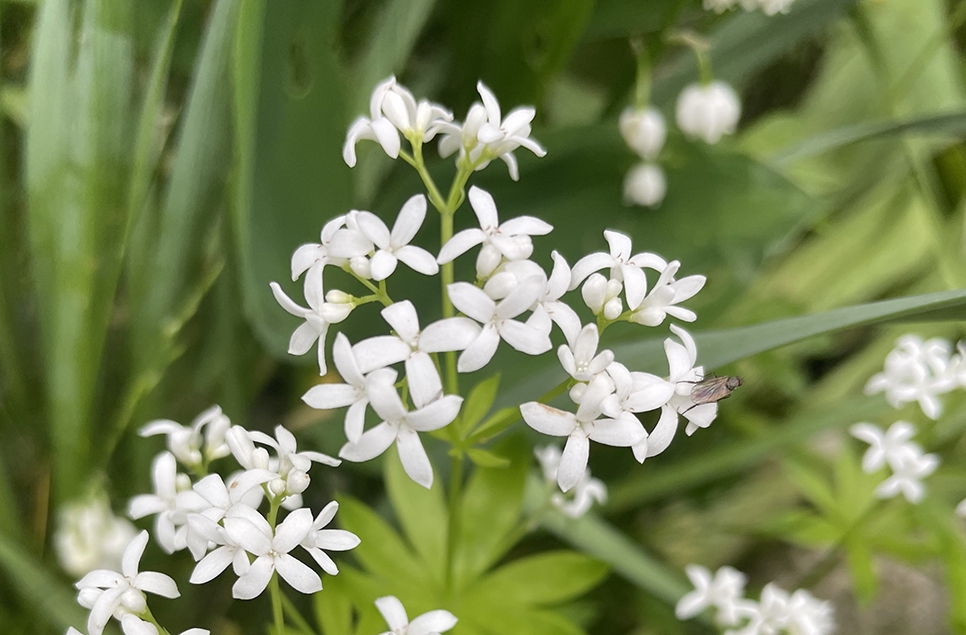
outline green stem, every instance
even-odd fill
[[[170,632],[162,626],[156,619],[151,612],[149,608],[146,607],[144,613],[140,614],[139,617],[155,626],[158,630],[160,635],[170,635]]]
[[[462,452],[457,452],[452,457],[452,469],[449,495],[447,553],[446,582],[446,588],[454,591],[455,563],[455,555],[460,529],[460,522],[461,494],[463,475],[463,466],[464,460]]]
[[[275,626],[276,635],[284,635],[284,617],[282,605],[282,595],[280,589],[278,578],[278,573],[274,572],[269,583],[269,589]],[[280,499],[273,496],[271,499],[270,507],[267,519],[274,535],[276,525],[278,512],[280,505]]]

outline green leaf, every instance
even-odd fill
[[[460,630],[460,623],[451,631],[456,635],[465,632],[540,635],[585,635],[583,630],[568,619],[556,612],[545,610],[534,610],[518,609],[508,605],[478,604],[469,601],[460,612],[461,618],[467,620],[471,630],[466,631]]]
[[[873,555],[869,544],[860,532],[851,532],[845,536],[844,547],[846,555],[846,561],[851,574],[856,593],[862,603],[866,604],[874,598],[878,587],[878,581],[873,560]]]
[[[455,567],[456,577],[460,584],[469,584],[485,571],[513,546],[506,544],[506,538],[520,521],[520,513],[523,502],[526,473],[531,462],[528,446],[519,438],[510,438],[495,448],[510,460],[510,467],[500,468],[476,467],[467,483],[463,499],[460,539],[455,556]]]
[[[496,436],[521,418],[519,407],[507,407],[501,409],[485,420],[471,435],[470,441],[474,443],[481,443]]]
[[[500,382],[500,374],[498,373],[480,382],[473,388],[464,402],[459,421],[461,436],[465,438],[490,410],[496,397]]]
[[[427,573],[424,566],[415,559],[402,539],[390,525],[362,502],[347,496],[339,497],[340,508],[339,515],[343,528],[356,534],[361,540],[360,545],[351,552],[370,572],[401,584],[410,584],[427,585]]]
[[[86,624],[88,613],[76,604],[75,593],[49,572],[35,559],[19,545],[13,542],[5,535],[0,532],[0,569],[8,582],[7,588],[17,593],[25,603],[33,607],[35,615],[47,624],[61,632],[65,631],[69,626],[81,626]]]
[[[945,581],[948,587],[948,598],[966,598],[966,548],[959,519],[944,505],[940,504],[933,497],[927,497],[920,505],[921,513],[916,515],[939,537],[942,553],[941,560]],[[966,633],[966,603],[952,600],[949,604],[949,622],[955,633],[961,634]]]
[[[320,632],[329,635],[352,635],[352,603],[343,588],[344,582],[337,577],[325,579],[323,592],[313,594],[312,598],[316,620]]]
[[[556,551],[543,553],[514,561],[497,569],[485,577],[470,593],[477,595],[488,596],[498,605],[502,602],[513,604],[544,605],[558,604],[581,595],[597,585],[607,573],[607,565],[585,555],[570,551]]]
[[[387,490],[395,513],[407,538],[425,562],[430,574],[439,584],[443,583],[446,563],[448,514],[443,500],[441,484],[428,490],[414,482],[405,472],[396,452],[390,452],[384,463]]]
[[[833,491],[826,478],[827,471],[824,465],[820,466],[807,465],[803,462],[789,460],[784,463],[784,470],[789,479],[806,498],[826,515],[832,514],[838,510],[839,504]]]
[[[337,56],[337,32],[342,3],[299,0],[268,8],[265,2],[254,3],[244,14],[235,46],[236,54],[234,97],[237,136],[233,212],[234,245],[239,266],[244,313],[260,342],[273,354],[287,357],[288,341],[299,321],[280,308],[269,289],[269,282],[278,281],[296,301],[301,297],[301,286],[290,282],[290,258],[297,247],[316,236],[325,222],[351,208],[350,172],[340,157],[345,134],[345,77]]]
[[[488,468],[505,468],[510,465],[510,461],[504,457],[498,455],[488,450],[481,448],[469,448],[466,452],[472,462],[479,467]]]

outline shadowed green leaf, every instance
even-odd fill
[[[543,553],[514,561],[499,568],[488,574],[472,592],[476,595],[490,596],[497,604],[504,602],[512,604],[545,605],[557,604],[581,595],[598,584],[607,572],[607,566],[600,561],[572,551],[556,551]]]
[[[408,540],[425,562],[430,573],[440,584],[444,578],[447,547],[447,525],[448,515],[442,496],[442,485],[438,483],[432,488],[428,490],[415,482],[406,474],[396,452],[390,452],[385,461],[386,487],[396,515]]]
[[[0,570],[9,583],[8,587],[16,592],[24,601],[34,609],[34,613],[47,624],[62,632],[70,626],[81,627],[87,623],[88,612],[77,605],[73,590],[66,586],[21,547],[4,534],[0,533]]]

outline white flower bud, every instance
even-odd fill
[[[370,262],[368,258],[364,256],[358,256],[350,259],[350,269],[357,275],[365,279],[371,279],[371,273]]]
[[[678,125],[688,137],[701,139],[710,144],[717,143],[723,135],[734,133],[741,114],[740,100],[730,85],[720,81],[712,81],[706,85],[694,84],[687,86],[680,95],[677,102],[676,117]]]
[[[596,315],[600,313],[606,301],[608,281],[604,276],[598,273],[594,273],[589,276],[581,289],[581,295],[587,307]]]
[[[279,478],[269,481],[268,488],[273,497],[277,498],[287,494],[287,485],[284,479]]]
[[[667,189],[666,179],[663,171],[658,165],[642,163],[633,167],[627,174],[624,181],[624,198],[626,202],[648,207],[658,206],[664,199]]]
[[[585,393],[587,388],[587,383],[577,383],[570,389],[569,394],[572,401],[576,404],[580,404]]]
[[[121,605],[130,612],[137,615],[144,613],[147,607],[146,603],[146,599],[143,593],[136,589],[132,588],[123,592],[121,599]]]
[[[502,271],[490,277],[483,287],[484,292],[493,300],[500,300],[507,297],[518,284],[517,278],[513,273],[506,271]]]
[[[286,478],[286,495],[295,495],[300,494],[306,490],[310,483],[310,478],[307,473],[301,470],[293,469],[288,474]]]
[[[617,319],[623,313],[623,305],[619,296],[608,300],[604,307],[604,311],[603,312],[606,319],[611,320]]]
[[[176,491],[181,492],[187,491],[192,489],[192,483],[190,478],[187,474],[181,473],[177,473],[175,483]]]
[[[650,160],[656,157],[662,149],[666,139],[666,127],[664,119],[660,112],[655,108],[633,109],[629,107],[622,112],[620,119],[620,130],[625,141],[631,149],[638,153],[642,158]]]
[[[77,598],[78,604],[84,608],[91,609],[104,591],[102,589],[90,587],[85,587],[79,591]]]
[[[327,292],[325,298],[326,302],[336,304],[351,303],[352,299],[352,296],[340,290],[334,289]]]
[[[256,469],[269,469],[269,465],[270,459],[268,451],[264,448],[257,446],[252,453],[252,467]]]
[[[354,308],[352,304],[346,303],[332,303],[324,302],[320,308],[319,312],[323,320],[329,324],[333,324],[341,322],[345,320]]]
[[[478,277],[482,279],[487,279],[495,271],[502,261],[502,254],[496,248],[489,244],[485,244],[481,249],[478,256],[476,264],[476,269]]]

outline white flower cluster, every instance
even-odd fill
[[[573,518],[580,518],[590,510],[594,503],[603,504],[607,501],[607,486],[600,480],[592,477],[589,468],[570,492],[566,494],[558,491],[553,493],[550,498],[550,503],[566,516]],[[546,484],[556,488],[558,470],[562,454],[559,447],[552,445],[535,448],[534,453],[540,465]]]
[[[722,567],[713,574],[703,566],[692,564],[686,567],[686,572],[695,589],[681,598],[676,607],[676,616],[683,620],[693,618],[709,608],[716,609],[715,622],[721,626],[730,627],[724,635],[776,635],[783,632],[792,635],[830,635],[835,632],[834,612],[830,603],[816,598],[808,590],[800,589],[790,594],[773,583],[767,584],[762,590],[759,601],[744,597],[746,578],[744,574],[731,567]]]
[[[105,494],[65,505],[59,510],[57,530],[54,535],[53,545],[61,566],[65,572],[77,579],[96,569],[116,569],[120,567],[122,552],[138,532],[131,521],[114,515]]]
[[[787,13],[795,0],[704,0],[704,6],[705,10],[712,10],[718,13],[722,13],[736,6],[739,6],[746,11],[751,11],[760,9],[765,15],[772,16],[781,13]]]
[[[404,607],[398,598],[394,596],[386,596],[375,599],[375,605],[391,629],[379,635],[438,635],[453,628],[458,620],[453,614],[445,610],[436,610],[425,613],[410,621]]]
[[[664,118],[660,111],[653,107],[645,108],[626,108],[620,116],[620,131],[627,145],[638,154],[642,161],[631,168],[625,177],[624,184],[624,198],[626,202],[647,207],[656,207],[663,201],[667,190],[666,176],[662,168],[655,161],[664,145],[667,133]]]
[[[915,425],[905,421],[895,421],[885,433],[881,428],[869,423],[857,423],[850,427],[851,435],[871,445],[863,457],[862,467],[865,472],[871,474],[888,465],[892,474],[878,486],[875,492],[876,496],[882,499],[890,499],[902,494],[910,503],[919,503],[925,495],[925,488],[921,481],[936,470],[940,462],[939,457],[934,454],[926,454],[920,446],[911,440],[916,432]]]
[[[873,375],[865,386],[866,395],[884,392],[888,403],[898,409],[908,403],[917,402],[925,415],[935,421],[942,413],[942,403],[937,396],[966,386],[966,352],[960,343],[957,353],[953,355],[951,342],[941,338],[934,338],[924,341],[916,335],[908,334],[897,339],[895,348],[886,357],[883,372]]]

